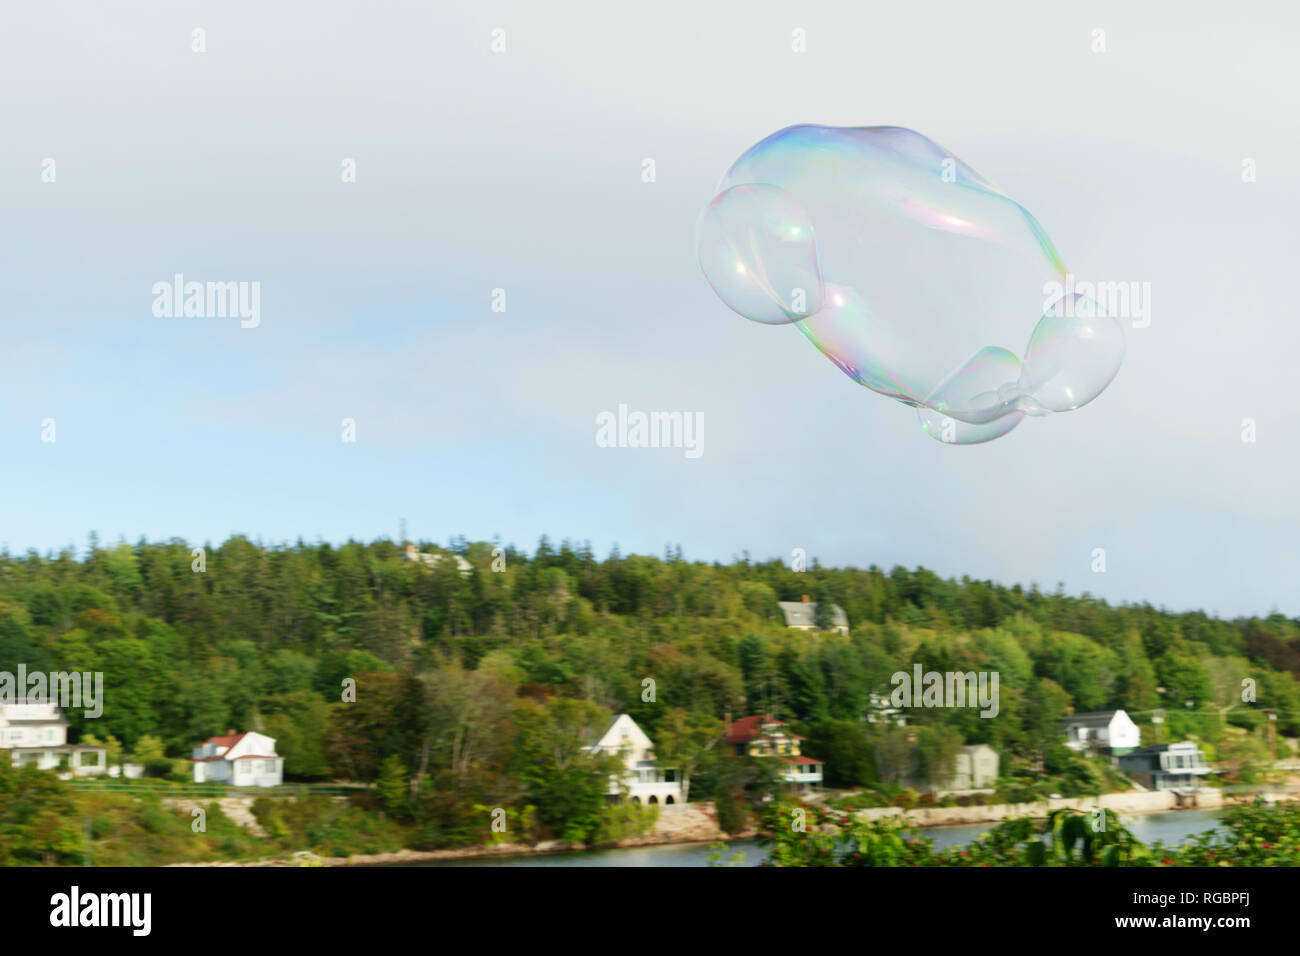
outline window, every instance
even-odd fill
[[[274,773],[276,769],[276,762],[273,758],[268,760],[264,761],[264,772],[269,773]]]

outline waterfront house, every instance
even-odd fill
[[[724,742],[738,756],[780,759],[785,765],[781,774],[781,780],[807,791],[814,786],[820,787],[823,781],[824,762],[800,754],[800,741],[805,738],[787,732],[785,723],[769,715],[747,716],[733,722],[729,714],[725,718]]]
[[[966,791],[985,790],[993,787],[998,776],[1000,763],[998,753],[987,744],[978,744],[963,747],[955,756],[953,774],[947,785],[948,791]]]
[[[55,703],[19,701],[0,705],[0,748],[10,751],[13,766],[33,765],[40,769],[61,770],[65,775],[82,776],[107,773],[106,748],[99,746],[67,744],[68,721]]]
[[[1183,791],[1200,789],[1204,778],[1213,772],[1196,743],[1191,740],[1134,750],[1120,757],[1118,762],[1120,770],[1136,782],[1150,789]]]
[[[623,760],[624,770],[610,775],[607,797],[614,798],[625,796],[633,803],[672,805],[682,803],[681,783],[675,770],[658,768],[652,741],[628,714],[618,714],[599,741],[585,749],[592,754],[604,753],[616,755]]]
[[[961,747],[954,755],[948,775],[935,779],[929,779],[917,772],[905,774],[900,779],[900,785],[919,791],[942,795],[948,794],[965,795],[980,792],[991,792],[999,773],[1000,759],[997,751],[987,744],[976,744]],[[912,760],[917,763],[915,734],[909,734],[907,740],[912,746]]]
[[[810,601],[809,595],[803,595],[800,602],[778,602],[787,627],[802,630],[817,630],[816,624],[819,603]],[[848,619],[843,609],[837,604],[832,604],[830,611],[830,629],[846,637],[849,632]]]
[[[1137,726],[1122,709],[1074,714],[1062,719],[1061,726],[1066,738],[1066,746],[1075,751],[1099,751],[1115,756],[1120,756],[1138,747],[1140,743],[1140,732]]]
[[[219,782],[237,786],[271,787],[282,784],[283,758],[276,754],[274,738],[252,732],[237,734],[232,728],[226,735],[211,737],[191,751],[195,783]]]

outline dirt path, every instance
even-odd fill
[[[165,798],[160,801],[163,805],[191,815],[195,807],[205,811],[211,803],[216,802],[224,815],[236,824],[251,834],[263,839],[268,835],[258,822],[251,810],[252,798],[227,797],[211,799],[189,799]]]

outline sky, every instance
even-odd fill
[[[679,543],[688,559],[816,557],[824,565],[922,565],[943,573],[1226,615],[1300,614],[1300,444],[1294,388],[1300,341],[1292,286],[1300,196],[1300,73],[1292,49],[1300,14],[1286,3],[1077,5],[1052,13],[1041,3],[895,5],[842,3],[535,3],[141,2],[51,2],[0,11],[0,272],[5,313],[0,321],[0,539],[12,553],[143,538],[219,542],[234,532],[269,541],[399,538],[446,542],[452,534],[533,548],[541,534],[652,555]],[[1032,211],[1077,276],[1150,283],[1150,326],[1126,329],[1126,361],[1109,389],[1086,408],[1025,423],[988,445],[946,446],[923,434],[912,411],[843,377],[793,329],[748,323],[717,300],[696,263],[695,222],[730,163],[760,138],[793,123],[909,126],[943,145]],[[596,417],[620,407],[702,414],[703,451],[598,446]],[[186,280],[260,283],[260,320],[154,315],[155,283]]]

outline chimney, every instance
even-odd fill
[[[809,595],[804,594],[801,599],[802,603],[806,604],[810,603],[810,599]]]
[[[731,723],[732,723],[732,716],[730,712],[726,712],[724,716],[724,735],[729,735]]]
[[[231,728],[229,728],[227,732],[227,736],[234,736],[236,733],[235,729]]]

